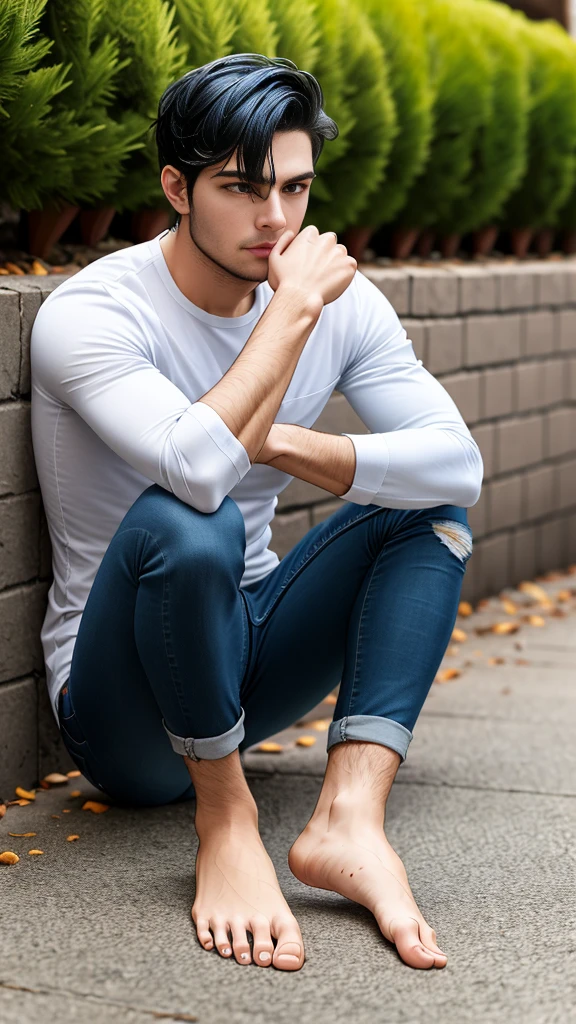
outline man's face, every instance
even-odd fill
[[[255,254],[249,249],[265,242],[275,243],[287,229],[292,229],[295,235],[299,232],[307,209],[310,184],[314,176],[311,140],[304,131],[276,132],[271,143],[277,184],[272,189],[269,184],[242,182],[234,172],[237,168],[236,152],[226,161],[203,169],[194,184],[189,229],[191,239],[202,253],[227,272],[241,279],[260,282],[268,277],[268,257]],[[270,165],[266,156],[262,176],[269,181]],[[289,182],[296,177],[301,180]]]

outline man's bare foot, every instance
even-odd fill
[[[415,968],[445,967],[447,958],[437,945],[435,933],[425,921],[414,900],[402,861],[390,845],[368,805],[364,815],[359,792],[340,792],[332,800],[326,813],[314,815],[289,851],[288,862],[292,872],[302,883],[336,892],[366,907],[373,913],[384,936],[396,945],[399,954],[406,963]]]
[[[196,862],[196,896],[191,912],[201,945],[208,950],[215,948],[225,958],[234,957],[240,965],[253,962],[262,967],[272,966],[284,970],[299,970],[305,961],[303,941],[299,926],[281,891],[273,864],[261,840],[256,821],[249,816],[233,822],[215,823],[211,821],[204,829],[197,815],[196,826],[200,841]],[[250,950],[247,929],[253,935],[253,956]],[[272,938],[277,940],[275,948]]]

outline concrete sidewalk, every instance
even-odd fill
[[[555,604],[564,617],[532,605],[507,615],[498,597],[456,624],[468,638],[448,649],[441,670],[455,665],[462,675],[432,687],[388,803],[386,834],[404,861],[417,902],[449,957],[445,970],[419,971],[407,967],[381,934],[370,912],[338,895],[305,886],[290,874],[285,855],[314,808],[326,760],[325,735],[304,723],[272,738],[284,746],[280,754],[246,751],[242,760],[260,811],[261,831],[286,897],[301,926],[308,958],[297,973],[241,965],[200,949],[190,915],[194,894],[194,802],[147,810],[114,808],[99,816],[80,809],[85,797],[102,798],[83,778],[39,793],[27,807],[10,806],[0,824],[0,849],[19,853],[19,864],[0,867],[0,1020],[5,1024],[56,1021],[60,1024],[144,1024],[156,1020],[196,1020],[202,1024],[334,1024],[425,1024],[568,1024],[576,1019],[576,574],[541,582],[550,597],[570,588],[570,601]],[[519,621],[520,629],[513,634],[475,633],[499,621]],[[305,720],[330,719],[334,708],[321,704]],[[531,600],[526,592],[509,588],[503,594],[522,602]],[[317,737],[312,747],[295,746],[295,739],[303,734]],[[544,626],[531,625],[521,616],[541,613]],[[34,838],[9,838],[8,832],[36,831]],[[68,797],[74,787],[82,790],[83,798]],[[28,856],[32,847],[45,851],[42,856]]]

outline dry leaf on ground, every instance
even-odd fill
[[[451,640],[457,642],[465,642],[467,639],[467,633],[463,630],[458,627],[454,628],[452,633]]]
[[[458,610],[457,614],[464,617],[470,616],[473,612],[472,606],[469,602],[465,601],[460,601],[458,606]]]
[[[0,854],[0,863],[9,864],[13,864],[17,863],[20,859],[18,855],[11,851],[5,851]]]
[[[38,834],[35,832],[19,833],[12,833],[10,832],[7,834],[13,837],[34,837]]]
[[[70,835],[67,837],[67,841],[72,841],[77,840],[79,839],[79,835],[72,834],[74,835]]]
[[[76,798],[82,796],[82,794],[81,790],[75,790],[70,792],[69,797],[70,798]]]
[[[316,742],[316,737],[307,735],[305,735],[300,737],[296,740],[296,744],[302,746],[308,747],[314,745]]]
[[[78,770],[72,770],[66,773],[66,774],[68,778],[72,778],[79,777],[82,773]]]
[[[35,791],[28,791],[20,787],[15,787],[15,792],[18,797],[31,801],[35,799]]]
[[[31,850],[29,850],[28,853],[30,855],[40,855],[44,853],[44,851],[33,849]]]
[[[317,731],[327,731],[331,722],[331,719],[318,719],[305,723],[308,727],[313,729]]]
[[[267,752],[275,752],[275,753],[283,751],[283,747],[281,744],[274,742],[270,741],[261,743],[257,748],[258,751]]]
[[[448,668],[439,672],[436,677],[435,682],[443,683],[455,678],[459,677],[461,675],[461,671],[456,668]]]
[[[100,802],[88,800],[82,806],[82,810],[89,810],[95,813],[103,813],[109,809],[109,805]]]
[[[51,784],[57,784],[68,783],[69,779],[67,775],[62,774],[60,773],[54,772],[45,776],[42,781]]]

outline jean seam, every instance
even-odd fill
[[[389,510],[382,506],[378,506],[365,513],[358,515],[353,519],[346,523],[335,528],[325,537],[314,546],[311,551],[307,552],[300,564],[293,568],[290,575],[285,579],[280,589],[273,599],[271,603],[262,616],[255,619],[255,624],[260,625],[267,619],[280,598],[284,592],[300,572],[312,561],[314,557],[330,543],[334,538],[350,529],[358,522],[364,519]]]
[[[348,702],[347,718],[352,714],[352,703],[356,693],[356,689],[358,673],[358,666],[361,643],[362,643],[362,623],[367,600],[369,595],[373,577],[382,555],[386,553],[383,547],[374,561],[370,571],[368,585],[365,593],[359,618],[358,634],[356,647],[356,651],[351,690]]]
[[[163,566],[163,581],[161,611],[162,630],[166,657],[175,691],[182,714],[186,717],[190,717],[183,699],[176,662],[172,650],[172,642],[171,633],[168,622],[168,614],[170,599],[170,592],[168,574],[166,570],[166,558],[156,538],[145,527],[129,527],[121,533],[134,532],[146,535],[155,546],[161,557]],[[135,573],[138,579],[138,586],[140,586],[139,571]]]

